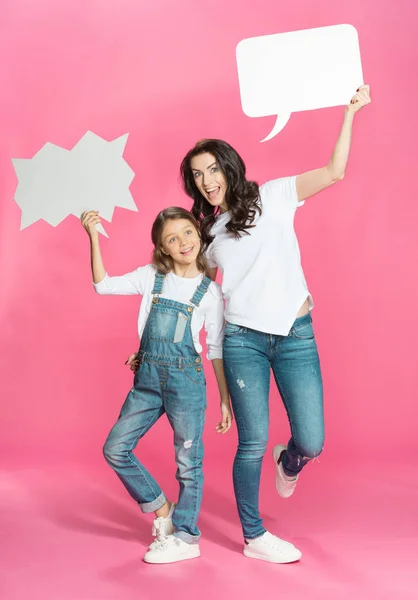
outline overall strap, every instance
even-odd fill
[[[195,292],[190,302],[192,304],[196,307],[198,307],[203,297],[207,291],[209,286],[212,281],[207,275],[202,279],[202,280]]]
[[[160,295],[162,292],[164,280],[166,276],[165,274],[158,272],[157,271],[155,275],[154,286],[152,292],[151,291],[152,295]]]

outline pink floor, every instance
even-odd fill
[[[201,558],[184,563],[161,566],[147,565],[140,560],[150,540],[150,519],[143,516],[107,466],[99,462],[93,467],[71,464],[60,464],[12,469],[1,472],[0,486],[1,520],[1,562],[0,597],[5,600],[140,600],[167,598],[273,599],[306,600],[343,600],[348,599],[397,600],[418,598],[418,466],[408,465],[395,476],[393,466],[383,465],[369,473],[367,469],[354,464],[340,471],[325,458],[306,469],[293,498],[284,501],[275,494],[273,465],[267,459],[263,474],[262,508],[266,526],[273,532],[295,543],[303,552],[302,561],[292,565],[274,565],[248,559],[242,555],[241,533],[234,504],[228,466],[219,464],[219,456],[215,465],[207,461],[205,494],[200,523],[202,533]],[[176,489],[170,473],[162,469],[162,480],[169,492]]]

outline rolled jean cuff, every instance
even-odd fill
[[[199,543],[200,537],[200,535],[196,536],[191,535],[186,532],[182,531],[175,531],[174,536],[178,538],[186,543],[191,544],[195,544]]]
[[[251,541],[259,538],[262,537],[267,530],[266,529],[262,527],[256,535],[252,534],[248,536],[249,535],[244,535],[244,540],[247,541]]]
[[[143,513],[149,513],[154,512],[159,509],[163,507],[166,504],[167,500],[163,492],[161,495],[156,499],[150,502],[146,503],[140,503],[139,505]]]

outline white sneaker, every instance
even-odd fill
[[[273,455],[276,467],[276,489],[278,493],[281,497],[286,498],[290,497],[293,493],[295,489],[298,478],[298,475],[291,477],[285,473],[282,465],[281,458],[282,453],[286,451],[287,447],[284,445],[277,445],[273,451]]]
[[[152,534],[155,539],[148,548],[152,549],[155,543],[161,541],[174,533],[174,526],[172,520],[172,516],[175,508],[175,504],[173,503],[170,508],[169,514],[165,517],[159,517],[154,520],[152,530]]]
[[[247,540],[244,549],[244,555],[248,557],[275,563],[290,563],[298,561],[301,558],[302,554],[294,545],[275,536],[268,532],[265,532],[262,536],[253,540]]]
[[[157,564],[163,564],[172,563],[189,559],[195,558],[200,556],[200,551],[199,544],[189,544],[183,541],[180,538],[171,535],[161,540],[156,539],[152,546],[153,546],[145,555],[143,560],[148,563]]]

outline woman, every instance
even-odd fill
[[[299,249],[293,226],[295,210],[308,198],[332,185],[343,178],[349,154],[354,115],[370,101],[369,86],[361,86],[346,108],[343,123],[332,157],[325,167],[296,176],[270,181],[259,188],[256,183],[245,179],[245,163],[230,145],[220,140],[203,140],[187,153],[181,165],[181,172],[186,193],[193,199],[193,213],[199,221],[211,278],[215,279],[218,266],[223,274],[222,288],[226,304],[226,322],[223,351],[226,376],[238,429],[239,443],[233,467],[234,489],[245,541],[244,554],[249,557],[278,563],[295,561],[302,555],[294,547],[266,531],[260,518],[258,504],[261,467],[267,443],[269,414],[268,399],[271,368],[286,409],[291,427],[291,437],[287,445],[276,445],[273,453],[276,466],[276,487],[279,494],[286,498],[293,494],[301,469],[322,451],[324,437],[322,383],[320,366],[310,312],[313,306],[301,265]]]

